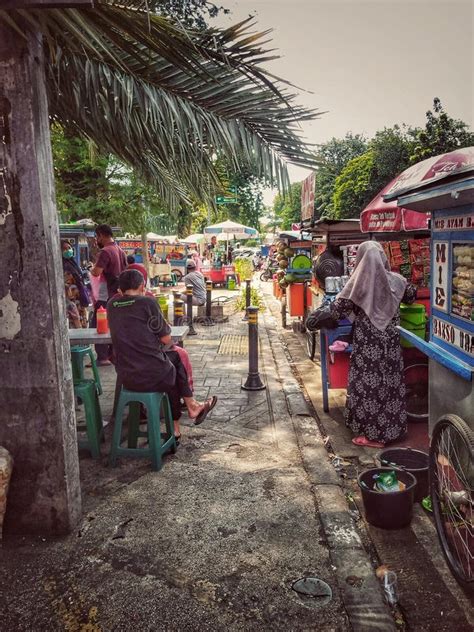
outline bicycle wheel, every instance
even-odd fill
[[[473,494],[474,476],[474,435],[465,422],[456,415],[449,414],[440,418],[434,429],[430,450],[430,490],[436,527],[443,552],[447,562],[456,580],[465,588],[471,591],[474,587],[474,498]]]
[[[306,330],[306,345],[308,357],[309,357],[313,362],[316,351],[316,333],[313,331]]]

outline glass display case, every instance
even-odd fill
[[[468,242],[454,242],[452,250],[452,290],[451,313],[456,316],[470,321],[474,321],[474,241]]]

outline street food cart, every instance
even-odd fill
[[[277,257],[281,257],[280,270],[273,275],[273,293],[275,297],[282,299],[282,310],[287,310],[290,316],[304,319],[309,306],[311,306],[311,294],[307,283],[311,278],[311,269],[312,241],[309,233],[297,231],[285,231],[278,234],[278,252]]]
[[[95,236],[95,225],[86,225],[78,223],[70,223],[68,224],[60,224],[60,238],[68,241],[72,246],[74,253],[74,258],[77,264],[84,270],[92,257],[91,251],[94,250]]]
[[[188,248],[187,244],[176,242],[172,242],[162,239],[148,239],[148,248],[150,267],[150,278],[166,278],[173,274],[178,282],[186,273],[186,264]],[[142,252],[143,244],[141,239],[134,239],[120,238],[116,240],[118,244],[127,255],[135,255],[137,263],[143,263],[142,258]]]
[[[386,203],[382,198],[385,189],[373,199],[362,213],[360,219],[332,220],[318,220],[310,229],[313,234],[313,245],[316,252],[328,247],[341,253],[341,264],[333,257],[322,262],[320,256],[314,268],[320,279],[318,286],[313,285],[313,307],[332,302],[343,286],[337,279],[347,280],[352,272],[359,244],[368,239],[374,239],[381,242],[392,269],[401,273],[410,281],[418,285],[417,303],[424,304],[429,314],[429,229],[427,215],[399,208],[395,203]],[[328,389],[347,388],[351,345],[340,351],[331,351],[330,347],[337,339],[350,343],[352,327],[351,322],[344,318],[333,330],[321,329],[320,334],[320,351],[323,405],[325,412],[329,410]],[[427,374],[421,365],[425,359],[408,341],[402,343],[406,370],[406,379],[411,380],[416,369],[419,379],[426,382]],[[416,320],[416,334],[425,337],[425,315],[409,314],[406,319],[407,324],[411,318]],[[307,349],[309,357],[313,359],[316,352],[316,337],[314,333],[307,332]],[[337,281],[332,285],[321,286],[324,275]],[[420,410],[420,419],[425,418]],[[413,409],[413,417],[418,413]]]
[[[432,232],[431,241],[432,270],[431,291],[431,318],[429,340],[424,341],[401,327],[401,334],[429,357],[429,426],[431,438],[430,457],[430,481],[431,501],[440,542],[448,564],[457,580],[465,587],[473,588],[474,579],[474,391],[473,384],[474,362],[474,146],[426,160],[405,171],[383,197],[388,201],[396,199],[402,208],[431,213]]]

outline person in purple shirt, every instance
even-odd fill
[[[127,267],[127,263],[125,254],[114,241],[112,228],[106,224],[98,225],[95,231],[97,244],[100,250],[95,266],[89,271],[92,276],[105,278],[107,288],[107,295],[106,300],[97,300],[94,307],[94,314],[91,323],[92,328],[96,326],[96,320],[97,310],[101,307],[105,307],[109,299],[117,293],[119,285],[118,280],[121,273]],[[97,361],[99,366],[111,365],[112,345],[96,345]]]

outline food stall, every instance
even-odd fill
[[[173,272],[178,283],[186,273],[186,262],[188,250],[188,245],[170,238],[169,240],[163,237],[159,239],[150,237],[148,240],[148,244],[150,279],[158,278],[161,279],[170,277]],[[135,255],[137,263],[142,263],[142,252],[143,244],[141,239],[134,239],[120,238],[116,240],[118,244],[127,255]]]
[[[474,392],[472,388],[472,376],[474,368],[474,149],[466,150],[447,154],[431,165],[429,160],[414,166],[419,170],[407,175],[386,193],[387,199],[398,199],[398,203],[413,210],[432,212],[431,250],[433,273],[431,285],[431,320],[429,341],[422,340],[403,329],[403,335],[430,358],[430,428],[431,432],[438,416],[447,412],[455,413],[467,419],[474,428]],[[421,164],[427,172],[422,178]]]
[[[74,252],[74,258],[77,264],[84,270],[91,260],[95,242],[95,226],[93,223],[87,224],[74,222],[67,224],[60,224],[60,239],[66,239],[72,245]]]
[[[425,341],[404,328],[400,329],[402,335],[429,358],[429,427],[431,439],[430,454],[430,496],[437,530],[445,558],[456,579],[466,588],[472,589],[474,582],[474,393],[473,383],[474,362],[474,146],[426,160],[405,171],[383,198],[389,201],[397,200],[400,207],[432,214],[431,252],[433,272],[431,282],[431,318],[429,340]]]
[[[312,284],[313,308],[326,304],[333,300],[350,277],[354,268],[359,244],[368,239],[374,239],[381,242],[392,270],[397,271],[419,287],[416,307],[401,307],[401,316],[404,324],[421,337],[425,338],[426,309],[429,305],[429,228],[427,215],[398,208],[397,204],[384,202],[382,195],[393,183],[391,183],[373,199],[362,213],[360,219],[332,220],[323,219],[316,221],[310,229],[313,235],[313,254],[324,252],[317,258],[313,269],[317,283]],[[337,339],[350,343],[352,324],[345,318],[335,329],[320,331],[320,354],[322,378],[323,406],[325,411],[329,410],[328,389],[347,387],[351,344],[339,352],[329,349]],[[407,380],[411,382],[415,374],[418,380],[427,380],[427,373],[423,366],[424,358],[408,341],[403,341]],[[307,348],[309,357],[313,360],[316,350],[316,337],[308,331]],[[421,393],[413,393],[413,417],[418,414],[422,420],[424,416],[419,406],[422,397]],[[329,248],[332,254],[326,258]]]
[[[312,259],[311,261],[312,243],[310,234],[297,231],[286,231],[279,234],[276,246],[278,251],[276,257],[280,270],[273,275],[273,293],[276,298],[286,299],[282,306],[282,310],[286,309],[291,317],[304,318],[311,303],[311,295],[308,284],[312,277],[311,273]]]

